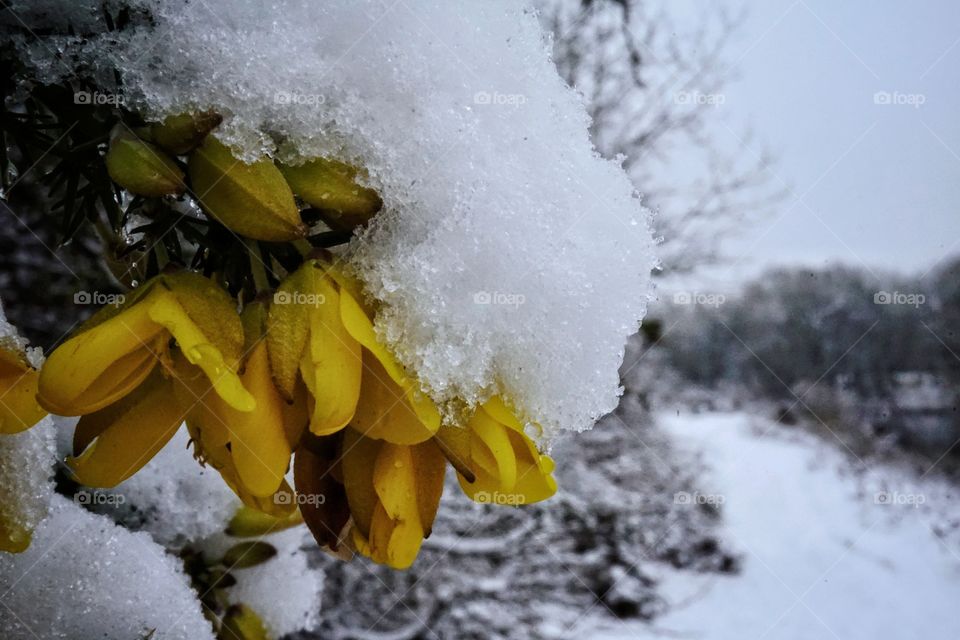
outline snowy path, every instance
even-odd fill
[[[856,478],[840,472],[843,465],[840,454],[809,437],[754,436],[749,427],[759,419],[740,413],[692,415],[663,414],[659,417],[661,426],[676,437],[679,444],[702,451],[707,468],[701,491],[724,499],[723,536],[744,557],[743,571],[734,577],[702,576],[670,571],[662,576],[663,593],[672,604],[684,603],[649,627],[633,624],[587,634],[608,639],[662,637],[797,640],[838,638],[842,640],[920,638],[927,640],[960,638],[960,559],[933,535],[923,511],[909,506],[877,505],[873,493],[860,495]],[[899,489],[897,500],[908,500],[910,495],[923,495],[928,504],[949,499],[942,487],[929,482],[926,488]]]

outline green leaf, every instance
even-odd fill
[[[263,563],[276,556],[277,552],[276,548],[269,544],[261,541],[253,541],[251,542],[242,542],[235,545],[228,550],[223,557],[222,564],[232,569],[240,569],[252,567]]]

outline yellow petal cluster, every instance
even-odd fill
[[[17,431],[37,421],[45,410],[62,415],[79,415],[69,465],[79,483],[97,487],[115,487],[145,465],[185,423],[198,460],[215,468],[247,507],[235,526],[242,530],[292,526],[302,518],[323,548],[340,555],[353,550],[391,567],[406,568],[413,563],[436,518],[448,462],[455,468],[463,492],[480,503],[522,505],[544,500],[556,492],[552,460],[539,451],[515,413],[497,396],[475,410],[462,426],[443,424],[437,407],[379,339],[372,323],[375,310],[365,303],[357,284],[325,259],[309,258],[283,280],[271,299],[257,298],[242,308],[216,281],[189,271],[159,275],[132,292],[121,304],[104,308],[50,355],[39,374],[20,355],[0,349],[0,383],[10,401],[0,416],[3,432]],[[295,489],[287,483],[292,470]]]

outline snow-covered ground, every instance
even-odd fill
[[[853,474],[840,452],[803,433],[783,434],[783,428],[742,412],[698,414],[660,414],[659,423],[683,445],[700,451],[706,468],[703,494],[690,497],[690,502],[722,501],[725,539],[743,554],[743,572],[729,577],[664,571],[661,591],[671,604],[671,611],[651,626],[628,622],[599,630],[585,620],[581,629],[586,635],[613,640],[629,638],[672,637],[715,639],[789,639],[838,638],[844,640],[894,638],[952,639],[960,637],[960,619],[955,611],[960,598],[960,554],[933,533],[948,511],[956,509],[953,489],[936,479],[916,480],[890,469],[871,468],[866,474]]]

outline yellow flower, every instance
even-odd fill
[[[191,376],[189,365],[175,358],[174,369],[179,372],[177,390],[181,403],[192,407],[187,416],[187,424],[200,457],[219,471],[227,483],[246,504],[269,513],[288,513],[294,506],[284,504],[292,493],[284,481],[292,450],[298,442],[308,420],[304,389],[295,389],[293,400],[290,404],[280,394],[272,381],[265,340],[266,310],[262,302],[254,302],[246,306],[242,316],[245,333],[245,356],[242,360],[239,375],[243,384],[257,399],[256,407],[250,412],[239,411],[215,393],[209,393],[212,383],[196,372]]]
[[[460,485],[473,500],[514,504],[533,503],[550,497],[556,491],[551,458],[541,455],[512,412],[496,397],[475,412],[465,428],[440,426],[440,412],[375,335],[370,310],[361,305],[358,286],[321,260],[309,261],[281,285],[271,306],[268,339],[274,374],[281,389],[303,379],[311,397],[310,446],[298,451],[294,467],[301,513],[320,545],[337,553],[347,526],[349,543],[360,553],[399,570],[411,566],[431,529],[442,492],[447,456],[460,471]],[[332,446],[340,450],[326,457],[317,453]],[[322,494],[323,501],[309,499]]]
[[[436,407],[376,337],[369,311],[360,302],[359,287],[348,278],[320,260],[309,260],[280,284],[270,308],[267,341],[272,370],[278,389],[290,399],[297,381],[302,380],[310,394],[310,432],[318,437],[336,433],[349,424],[370,438],[381,439],[397,444],[415,444],[431,438],[440,427],[440,414]]]
[[[257,403],[235,372],[243,349],[243,328],[233,302],[222,288],[196,273],[182,272],[156,277],[139,288],[117,307],[106,307],[49,356],[40,373],[37,398],[42,407],[61,415],[82,415],[74,435],[74,457],[68,461],[79,482],[89,486],[112,487],[134,474],[168,442],[180,425],[189,407],[175,400],[173,357],[180,357],[203,374],[223,401],[238,411],[253,412]]]
[[[362,305],[358,285],[322,260],[309,260],[281,284],[270,307],[267,343],[274,378],[281,393],[291,398],[301,380],[310,395],[310,434],[296,456],[294,467],[301,514],[322,547],[338,553],[347,527],[349,541],[357,551],[377,562],[399,569],[410,567],[432,527],[442,491],[447,458],[457,467],[464,492],[476,500],[521,505],[546,499],[556,491],[552,460],[539,452],[513,413],[496,397],[475,412],[465,428],[441,426],[440,411],[377,338],[369,309]]]
[[[0,434],[13,434],[31,428],[47,414],[36,402],[36,395],[39,374],[28,361],[22,348],[10,338],[0,338]]]
[[[437,437],[458,469],[458,479],[463,492],[477,502],[519,506],[545,500],[556,492],[557,484],[552,475],[555,465],[550,457],[539,452],[537,446],[525,432],[521,423],[500,397],[494,397],[477,410],[468,422],[466,428],[442,426]],[[469,471],[471,478],[459,470]]]
[[[349,525],[349,541],[357,551],[377,562],[398,569],[407,568],[414,562],[425,538],[429,537],[442,493],[447,460],[456,468],[462,490],[473,500],[483,503],[519,506],[544,500],[556,493],[557,485],[552,475],[554,464],[550,457],[539,453],[535,444],[524,432],[514,413],[497,396],[475,412],[465,428],[442,426],[436,436],[415,444],[400,444],[366,435],[353,425],[344,430],[339,441],[339,456],[322,456],[319,452],[337,441],[330,438],[315,440],[312,449],[298,451],[295,465],[297,489],[302,497],[322,495],[324,500],[314,507],[308,498],[298,501],[305,520],[322,546],[335,552],[343,537],[341,531],[345,524]],[[348,523],[338,495],[342,495],[351,519]]]
[[[352,541],[358,551],[376,562],[400,569],[408,568],[415,560],[424,539],[429,536],[442,494],[446,461],[439,447],[431,440],[413,445],[400,445],[367,437],[350,427],[344,435],[341,463],[345,491],[353,521]]]

